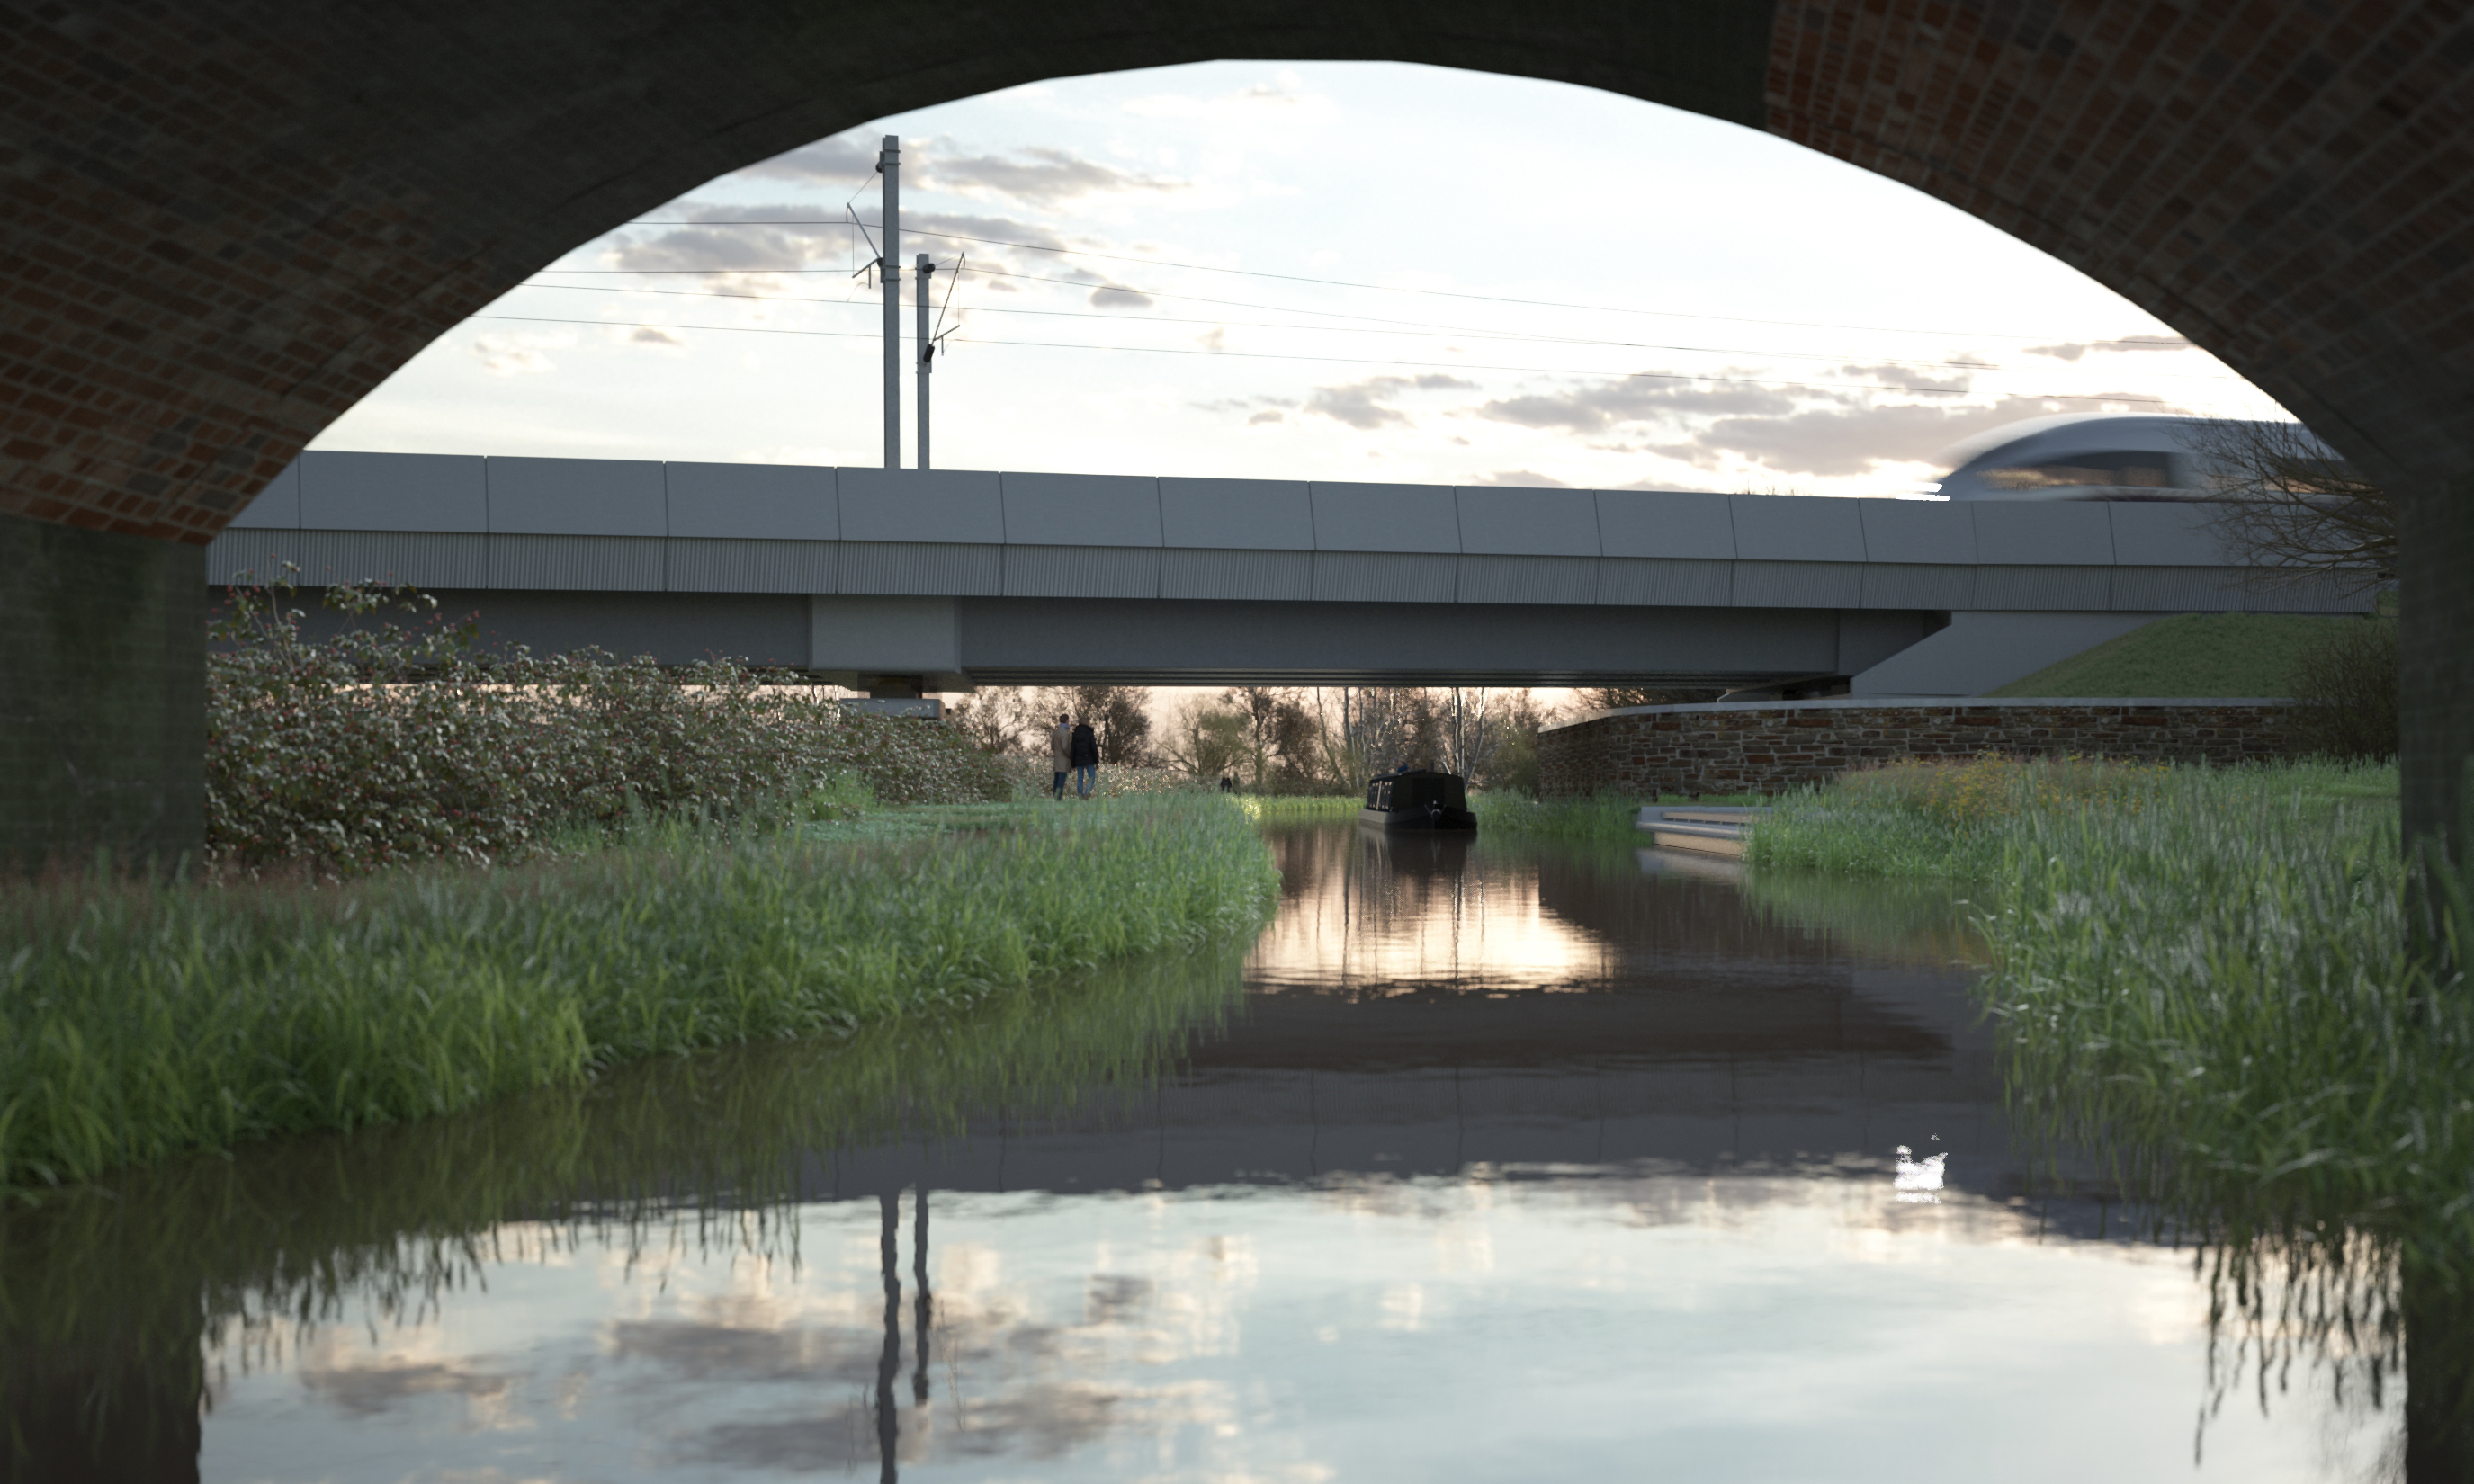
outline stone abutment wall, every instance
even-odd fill
[[[1989,751],[2025,754],[2096,756],[2225,764],[2287,754],[2293,703],[2280,700],[1977,700],[1925,704],[1839,700],[1632,708],[1602,713],[1540,732],[1541,796],[1774,793],[1790,786],[1823,781],[1850,768],[1908,757],[1968,757]]]

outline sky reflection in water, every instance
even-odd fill
[[[1345,827],[1275,836],[1287,884],[1282,915],[1249,959],[1246,1009],[1164,1086],[1066,1116],[977,1115],[966,1137],[842,1150],[806,1163],[792,1223],[674,1219],[601,1236],[550,1223],[497,1227],[470,1283],[404,1320],[347,1310],[326,1324],[230,1329],[211,1344],[200,1472],[212,1480],[742,1478],[814,1472],[919,1479],[1712,1479],[2350,1478],[2374,1470],[2395,1414],[2338,1409],[2304,1377],[2267,1415],[2237,1395],[2194,1444],[2205,1393],[2206,1298],[2185,1257],[2127,1242],[2098,1206],[2036,1195],[2008,1155],[1996,1070],[1954,968],[1752,908],[1732,882],[1652,857],[1379,841]]]

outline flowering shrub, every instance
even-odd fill
[[[1093,798],[1114,798],[1210,791],[1217,785],[1176,769],[1106,763],[1098,766]],[[1053,783],[1053,766],[1045,751],[1035,754],[986,755],[1009,780],[1015,797],[1046,795]],[[1067,787],[1069,795],[1074,791],[1070,775]]]
[[[304,639],[284,585],[240,593],[217,626],[218,650],[208,663],[206,847],[216,865],[247,871],[288,862],[344,874],[438,857],[484,865],[546,852],[564,834],[680,812],[725,820],[785,810],[855,776],[883,802],[971,802],[1010,796],[1003,770],[941,725],[851,713],[813,687],[768,684],[763,673],[716,659],[674,677],[644,657],[623,662],[594,650],[552,657],[476,655],[470,625],[444,624],[422,595],[351,586],[329,589],[328,604],[366,619],[391,608],[425,616],[411,624],[374,620],[321,642]]]

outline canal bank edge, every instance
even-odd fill
[[[1650,706],[1600,711],[1540,731],[1540,797],[1768,794],[1827,780],[1854,767],[1909,757],[1968,757],[1989,751],[2025,754],[2099,756],[2221,765],[2291,754],[2295,701],[2276,698],[1972,699],[1896,703],[1845,698],[1809,701]]]

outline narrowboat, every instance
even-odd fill
[[[1467,805],[1465,778],[1447,773],[1415,770],[1378,776],[1370,781],[1360,823],[1390,829],[1474,831],[1478,821]]]

